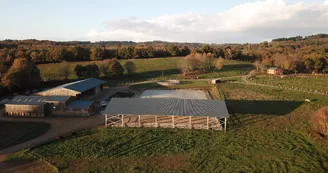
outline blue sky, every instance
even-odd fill
[[[271,18],[275,18],[274,11],[268,14],[260,8],[268,8],[277,4],[281,10],[276,12],[282,13],[285,8],[290,8],[294,13],[289,15],[301,14],[308,12],[310,8],[324,6],[321,4],[328,4],[321,0],[262,0],[260,4],[255,1],[235,0],[231,1],[221,0],[205,0],[201,1],[185,0],[167,0],[163,2],[150,0],[141,0],[137,1],[129,0],[114,1],[110,0],[65,0],[48,1],[42,0],[0,0],[0,19],[2,24],[0,27],[0,40],[7,39],[27,39],[31,38],[40,39],[63,40],[88,40],[92,41],[103,40],[127,40],[140,41],[162,39],[169,41],[222,42],[230,41],[235,42],[255,42],[272,38],[274,34],[263,35],[255,39],[247,35],[249,28],[264,28],[260,25],[244,26],[239,26],[239,19],[248,11],[243,11],[236,15],[232,14],[233,9],[245,4],[248,9],[261,11],[245,19],[252,21],[257,20],[259,15],[267,15],[264,19],[272,22]],[[322,26],[318,23],[317,28],[301,28],[302,32],[295,32],[295,34],[304,34],[320,32],[328,27]],[[292,34],[290,30],[285,33],[282,31],[285,25],[277,29],[277,34],[284,36]],[[217,26],[210,29],[206,29],[212,27],[212,22],[216,23],[226,23],[223,28]],[[326,15],[325,8],[319,11],[321,17]],[[200,31],[203,38],[193,36],[193,35]],[[189,24],[195,17],[199,19],[193,24]],[[210,21],[204,22],[204,17],[214,19]],[[299,22],[306,25],[311,19]],[[232,17],[234,25],[227,23]],[[230,37],[216,36],[218,35],[231,35]],[[230,27],[233,32],[228,31],[226,27]],[[304,5],[296,5],[301,1]],[[241,39],[235,38],[236,33]],[[286,22],[284,17],[280,19]],[[186,21],[189,25],[183,25]],[[315,15],[310,12],[309,16]],[[168,20],[166,16],[170,16]]]

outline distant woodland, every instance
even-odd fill
[[[210,54],[215,58],[219,58],[255,62],[260,66],[266,68],[272,66],[279,67],[290,73],[328,73],[328,34],[318,34],[305,37],[299,36],[287,38],[280,38],[274,39],[270,42],[265,41],[258,44],[212,44],[190,43],[179,43],[158,41],[146,42],[113,41],[95,42],[96,43],[75,41],[69,42],[59,42],[44,40],[8,40],[0,41],[0,72],[2,79],[2,86],[5,83],[12,85],[18,82],[13,80],[16,76],[24,75],[24,80],[28,79],[31,81],[39,80],[39,76],[35,77],[35,74],[39,74],[36,64],[59,63],[64,61],[68,62],[81,61],[95,61],[107,59],[135,59],[148,58],[186,56],[190,54]],[[25,69],[25,72],[20,72],[21,69]]]

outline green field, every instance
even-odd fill
[[[74,138],[58,141],[26,152],[43,156],[62,172],[314,172],[319,173],[328,171],[328,154],[324,149],[328,149],[327,142],[312,136],[309,121],[315,110],[324,105],[328,105],[328,97],[314,94],[308,95],[302,92],[279,90],[266,87],[240,84],[224,83],[217,86],[219,98],[225,98],[229,111],[233,116],[228,120],[228,132],[199,130],[169,129],[108,128],[100,129],[86,133]],[[312,99],[312,103],[303,103],[305,97]],[[23,159],[24,155],[17,157]]]
[[[262,75],[251,78],[251,81],[254,82],[262,84],[277,86],[282,86],[303,91],[314,92],[316,91],[322,93],[327,93],[328,95],[328,76],[311,76],[313,75],[305,76],[292,76],[287,78],[283,78],[276,76],[275,76]]]
[[[134,61],[137,67],[136,74],[131,77],[126,76],[120,79],[135,81],[138,80],[156,79],[164,77],[167,78],[183,78],[180,74],[180,70],[178,68],[178,64],[182,57],[169,57],[167,58],[140,59],[135,59]],[[248,70],[252,68],[252,64],[248,63],[230,60],[226,60],[224,68],[218,72],[214,73],[203,74],[197,75],[201,78],[210,78],[219,77],[234,76],[243,74],[247,73]],[[42,64],[37,66],[40,70],[42,78],[53,79],[62,79],[58,74],[60,68],[60,64],[53,63],[55,64]],[[70,62],[70,70],[71,72],[69,78],[71,79],[75,79],[77,78],[74,73],[74,69],[77,64],[81,64],[85,65],[93,62]],[[120,60],[122,65],[128,60]],[[97,64],[104,63],[101,61],[96,61]]]
[[[16,122],[0,121],[0,150],[17,144],[22,143],[29,140],[39,136],[43,134],[48,130],[50,129],[50,125],[46,123],[34,122]]]

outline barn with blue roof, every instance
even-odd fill
[[[81,80],[65,84],[58,86],[54,88],[37,93],[34,95],[45,96],[71,96],[78,97],[82,95],[87,95],[96,94],[102,90],[104,82],[105,83],[107,82],[105,81],[94,78],[89,78],[87,79]]]

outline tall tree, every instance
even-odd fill
[[[130,60],[128,61],[124,64],[125,71],[126,70],[128,74],[128,75],[132,75],[136,70],[136,66],[134,62]]]
[[[19,59],[15,59],[13,64],[8,71],[4,76],[2,79],[2,85],[12,91],[16,89],[21,89],[34,87],[38,85],[41,79],[40,75],[40,71],[37,67],[36,65],[24,58],[17,58]]]
[[[106,76],[119,76],[123,75],[124,69],[120,63],[120,62],[115,59],[111,59],[108,63],[107,67],[108,65],[108,68],[106,74]]]
[[[218,59],[217,60],[215,63],[215,70],[219,70],[218,71],[222,69],[224,65],[224,59],[221,57]]]
[[[69,76],[71,73],[70,68],[70,64],[66,61],[64,61],[60,63],[59,65],[60,67],[58,72],[60,77],[61,76],[63,79],[67,80]]]

